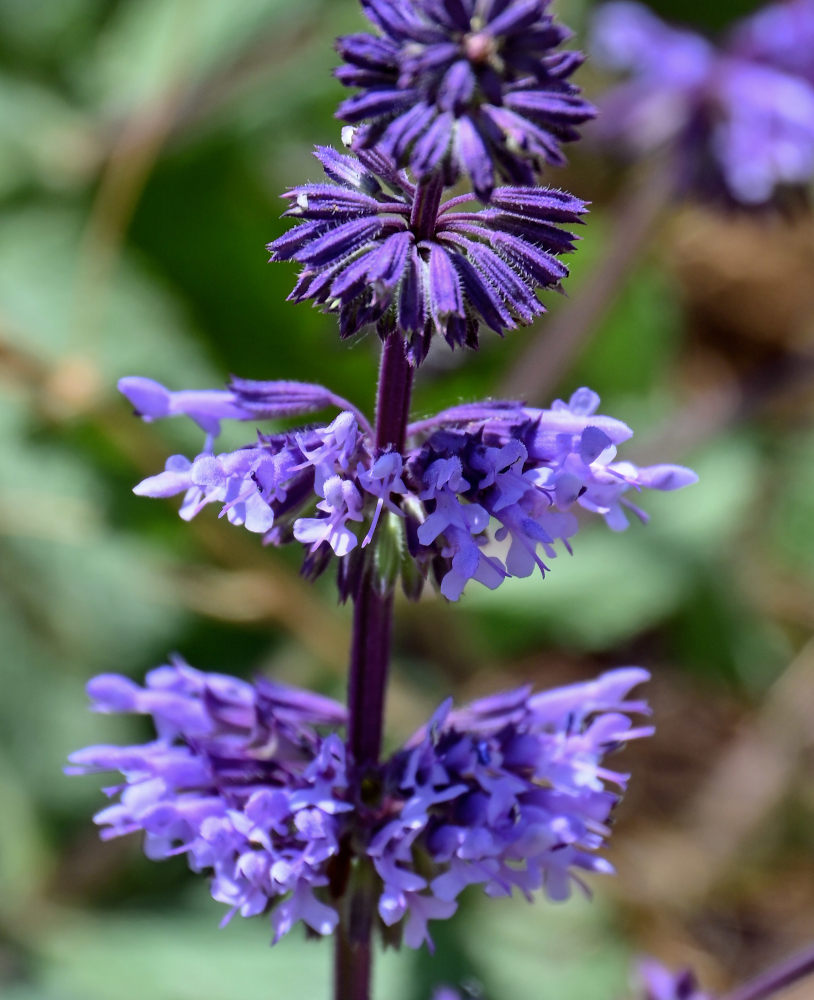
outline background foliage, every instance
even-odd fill
[[[142,732],[137,721],[88,716],[82,685],[94,673],[111,669],[139,676],[175,648],[201,668],[268,674],[341,695],[349,621],[326,580],[309,589],[297,577],[298,552],[262,551],[254,539],[205,515],[187,527],[169,505],[136,499],[129,489],[174,450],[196,451],[198,434],[180,423],[149,427],[134,421],[113,387],[122,374],[152,375],[174,387],[217,386],[228,374],[320,380],[364,406],[372,403],[376,344],[340,345],[331,319],[285,302],[292,269],[267,266],[263,245],[283,231],[278,193],[316,174],[309,148],[337,140],[331,38],[361,23],[355,0],[0,0],[0,643],[4,684],[0,710],[0,991],[7,1000],[219,1000],[327,996],[330,950],[292,936],[271,953],[263,919],[216,928],[221,915],[180,861],[157,866],[143,859],[136,843],[99,844],[88,818],[100,801],[97,781],[62,778],[64,755],[86,743],[125,740]],[[738,978],[814,936],[812,860],[814,709],[814,427],[810,380],[814,366],[814,226],[810,215],[748,219],[686,206],[653,213],[640,253],[586,343],[573,338],[556,384],[540,373],[541,401],[589,382],[610,411],[638,428],[634,454],[687,462],[700,470],[701,484],[683,495],[647,498],[654,522],[622,537],[587,528],[545,581],[512,581],[494,594],[473,587],[459,608],[432,599],[401,609],[389,720],[392,741],[407,733],[452,688],[460,698],[527,680],[547,686],[628,661],[651,667],[659,735],[625,753],[636,780],[619,817],[613,857],[622,877],[596,885],[597,901],[557,907],[469,899],[461,918],[437,929],[438,955],[388,955],[378,966],[382,997],[420,1000],[435,981],[468,981],[495,1000],[608,1000],[625,995],[630,954],[646,950],[674,963],[694,961],[713,987]],[[622,172],[585,143],[554,182],[592,200],[593,212],[567,288],[572,302],[590,293],[602,262],[626,237],[626,205],[647,180],[647,164]],[[493,392],[545,329],[545,322],[502,343],[487,337],[479,356],[433,355],[422,373],[415,412]],[[746,10],[744,3],[664,0],[659,11],[715,29]],[[589,4],[563,0],[561,14],[573,26],[584,24]],[[602,85],[589,64],[581,79],[596,94]]]

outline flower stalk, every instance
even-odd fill
[[[370,934],[365,941],[352,941],[348,928],[340,924],[336,934],[334,958],[334,1000],[368,1000],[370,992],[372,965],[372,956]]]
[[[382,342],[375,421],[324,387],[308,383],[233,379],[226,390],[169,390],[150,379],[126,378],[121,389],[145,421],[185,414],[207,435],[198,456],[171,455],[164,469],[135,487],[139,496],[183,496],[181,515],[188,520],[215,503],[224,517],[276,546],[296,541],[305,547],[303,573],[313,579],[336,561],[340,599],[354,603],[346,706],[260,678],[252,684],[175,661],[149,673],[144,687],[117,675],[101,675],[88,686],[97,710],[152,715],[159,739],[134,747],[90,747],[71,756],[70,773],[121,770],[120,799],[95,816],[106,838],[143,830],[147,854],[156,859],[185,853],[193,871],[211,871],[211,895],[245,918],[269,912],[276,943],[300,922],[320,937],[335,935],[334,1000],[371,1000],[374,926],[394,945],[432,948],[428,923],[451,918],[466,887],[480,884],[489,895],[537,892],[564,901],[586,873],[609,874],[613,869],[600,853],[628,775],[606,768],[604,756],[653,730],[629,717],[648,713],[647,704],[627,695],[649,675],[631,666],[570,687],[534,694],[529,687],[490,696],[456,711],[448,698],[411,740],[381,759],[396,580],[417,600],[426,579],[455,602],[471,580],[493,589],[507,579],[546,573],[560,546],[570,553],[578,506],[602,517],[614,531],[627,527],[627,511],[647,519],[626,494],[642,487],[672,491],[696,481],[690,469],[664,464],[643,468],[616,461],[616,447],[633,434],[625,423],[597,412],[600,398],[585,387],[546,410],[498,400],[467,402],[408,428],[413,379],[433,342],[475,349],[481,324],[501,335],[546,311],[537,293],[558,287],[569,271],[559,258],[573,250],[585,203],[565,192],[536,184],[542,163],[562,163],[560,143],[578,138],[576,126],[594,113],[568,79],[583,58],[575,51],[554,52],[568,33],[550,19],[547,0],[365,0],[365,11],[381,34],[340,38],[340,81],[360,91],[340,108],[347,151],[317,147],[325,182],[296,186],[284,195],[294,227],[270,244],[271,259],[302,265],[291,300],[312,301],[337,317],[343,340],[373,326]],[[222,420],[261,421],[311,414],[327,408],[340,410],[329,422],[264,433],[235,452],[215,450]],[[441,200],[466,175],[472,193]]]
[[[393,609],[393,592],[381,594],[374,575],[374,568],[369,564],[362,576],[355,596],[348,685],[348,748],[360,774],[378,763],[381,750],[385,700],[390,656]],[[377,449],[403,451],[413,382],[413,370],[408,362],[402,337],[398,330],[393,330],[386,338],[382,350],[377,398],[375,436]],[[335,1000],[365,1000],[369,997],[372,960],[371,938],[374,900],[369,894],[359,894],[351,903],[350,910],[368,909],[367,913],[352,912],[347,919],[352,928],[341,923],[335,946]],[[434,213],[442,190],[441,185],[429,182],[427,199],[436,199]],[[425,199],[417,198],[416,205],[425,204]]]
[[[764,1000],[773,996],[809,975],[814,974],[814,947],[810,947],[801,953],[785,961],[737,988],[724,997],[723,1000]]]

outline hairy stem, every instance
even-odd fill
[[[363,574],[355,594],[348,691],[348,746],[360,775],[377,764],[381,749],[385,700],[390,654],[393,594],[381,594],[369,566]],[[334,1000],[369,1000],[372,962],[371,938],[375,898],[369,891],[352,889],[336,938]],[[414,372],[407,360],[403,337],[394,329],[385,340],[382,351],[377,400],[375,439],[377,448],[403,451]]]
[[[760,975],[726,995],[722,1000],[763,1000],[772,996],[803,978],[814,973],[814,946],[791,958]]]

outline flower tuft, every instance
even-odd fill
[[[325,310],[339,313],[340,337],[350,337],[372,324],[383,339],[395,328],[405,337],[411,362],[416,365],[425,359],[434,333],[443,337],[451,347],[476,347],[481,323],[498,333],[529,323],[546,310],[536,295],[538,290],[558,287],[569,271],[558,257],[573,250],[576,236],[562,227],[578,224],[587,205],[569,194],[546,188],[501,187],[494,191],[489,209],[477,211],[466,208],[466,195],[440,203],[441,189],[427,205],[424,191],[418,211],[418,192],[411,180],[380,150],[345,155],[323,146],[315,152],[328,178],[327,183],[302,185],[287,192],[287,216],[298,220],[298,225],[269,245],[272,261],[295,260],[303,266],[290,300],[311,300]]]
[[[348,778],[344,743],[334,734],[323,735],[326,728],[343,724],[347,713],[342,705],[326,698],[264,680],[251,684],[225,675],[199,672],[179,658],[149,673],[143,688],[123,675],[98,675],[87,686],[96,711],[152,715],[158,739],[140,746],[92,746],[71,755],[67,773],[75,775],[119,770],[125,782],[105,791],[118,800],[94,816],[104,840],[142,831],[145,854],[154,861],[184,854],[192,871],[211,871],[211,896],[229,907],[224,924],[237,914],[248,917],[271,910],[275,942],[301,920],[317,934],[331,934],[339,920],[335,909],[323,900],[329,881],[325,864],[339,853],[340,816],[353,808],[346,800]]]
[[[355,138],[356,149],[377,148],[422,178],[440,169],[451,184],[463,173],[469,176],[480,199],[489,200],[497,175],[515,184],[534,185],[536,172],[545,164],[563,165],[562,143],[580,138],[577,127],[596,113],[569,78],[583,60],[579,52],[558,50],[572,33],[551,18],[546,0],[365,0],[362,7],[379,34],[355,34],[338,39],[337,48],[345,63],[335,72],[340,82],[361,91],[341,104],[336,116],[354,124],[365,124]]]
[[[494,589],[510,576],[527,577],[536,571],[545,575],[560,546],[569,552],[578,527],[576,509],[601,516],[613,531],[626,530],[630,514],[646,522],[647,517],[630,495],[648,488],[667,492],[695,483],[697,476],[687,468],[666,463],[641,468],[617,458],[617,447],[633,435],[629,427],[619,420],[597,413],[599,396],[583,387],[566,402],[558,400],[547,410],[501,401],[461,405],[408,426],[405,453],[377,448],[368,425],[359,426],[360,415],[343,409],[331,423],[270,435],[258,434],[255,442],[230,453],[203,452],[193,459],[172,455],[163,471],[135,486],[137,495],[162,498],[184,493],[180,516],[190,520],[211,504],[219,505],[221,516],[277,545],[296,540],[308,548],[304,571],[314,576],[326,569],[332,555],[339,557],[341,595],[353,593],[361,564],[345,558],[369,547],[383,567],[391,563],[383,551],[390,546],[399,562],[381,583],[386,591],[402,569],[406,590],[414,599],[421,593],[411,581],[416,567],[423,579],[432,575],[446,599],[458,600],[470,579]],[[250,400],[259,416],[265,412],[264,394],[277,399],[276,383],[251,383]],[[242,383],[235,382],[230,407],[245,408]],[[389,519],[387,532],[380,530],[385,511]]]
[[[647,672],[634,667],[609,672],[590,682],[532,695],[528,688],[489,697],[454,712],[447,701],[428,723],[386,766],[382,802],[394,815],[375,832],[367,849],[384,887],[379,900],[379,914],[386,926],[404,920],[404,942],[412,948],[430,942],[426,920],[450,916],[463,889],[477,883],[491,896],[509,896],[516,888],[528,898],[541,889],[554,902],[567,899],[575,885],[588,892],[581,873],[613,873],[613,867],[599,854],[610,832],[608,823],[629,776],[608,769],[604,758],[629,740],[652,734],[651,727],[634,725],[628,716],[648,712],[646,703],[628,698],[630,690],[648,678]]]
[[[178,658],[148,673],[144,687],[121,675],[105,674],[91,680],[87,689],[97,712],[151,715],[157,738],[140,746],[91,746],[70,755],[69,775],[121,771],[124,781],[104,791],[114,801],[94,816],[105,840],[133,833],[143,834],[145,854],[154,861],[184,855],[192,871],[209,873],[212,898],[229,906],[224,925],[236,914],[248,917],[270,912],[275,942],[300,921],[317,934],[328,935],[337,927],[339,902],[358,869],[365,869],[364,884],[374,884],[382,933],[413,948],[432,945],[427,923],[452,916],[463,888],[478,883],[491,896],[544,891],[551,900],[565,900],[586,872],[611,873],[613,867],[599,855],[609,835],[609,820],[629,776],[609,769],[604,759],[629,740],[649,735],[651,727],[634,725],[629,716],[647,713],[647,705],[628,694],[649,675],[638,667],[611,671],[592,681],[536,694],[529,687],[488,697],[455,711],[447,701],[412,739],[383,764],[357,769],[339,732],[346,722],[345,708],[330,699],[260,679],[253,684],[221,674],[204,674]]]

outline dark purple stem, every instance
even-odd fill
[[[725,996],[722,1000],[764,1000],[814,972],[814,946],[789,959],[736,989]]]
[[[364,573],[354,600],[354,614],[350,664],[348,701],[349,709],[348,737],[349,747],[357,766],[362,769],[377,763],[380,751],[389,660],[393,594],[380,595],[369,570]],[[403,451],[410,403],[413,371],[407,360],[404,341],[399,332],[394,330],[386,338],[382,350],[376,414],[376,447]]]
[[[434,235],[437,225],[439,210],[444,189],[443,179],[441,173],[435,173],[421,181],[417,186],[410,219],[410,227],[415,236],[417,241],[430,238]]]
[[[348,738],[349,748],[358,768],[363,771],[377,762],[381,748],[385,694],[390,653],[392,610],[392,595],[380,596],[372,585],[371,574],[365,573],[354,601],[354,610],[348,700],[349,708]]]
[[[363,574],[355,595],[348,689],[348,745],[357,770],[362,773],[378,764],[381,749],[385,701],[390,655],[393,597],[392,593],[381,595],[369,567]],[[375,898],[370,892],[360,892],[347,901],[346,913],[336,937],[334,1000],[369,1000],[372,960],[371,936]],[[375,438],[377,448],[403,451],[404,447],[414,371],[408,362],[402,335],[395,329],[386,337],[382,350],[377,399]],[[434,187],[427,196],[436,199],[436,209],[441,190]],[[416,201],[423,201],[420,186]]]
[[[370,983],[372,966],[371,945],[370,936],[364,941],[351,941],[348,931],[341,923],[336,932],[334,979],[334,995],[337,1000],[368,1000],[370,993]]]

